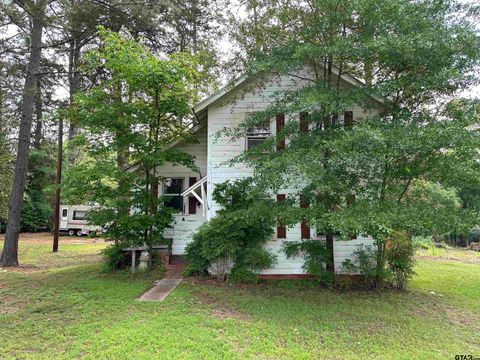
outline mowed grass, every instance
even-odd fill
[[[391,291],[380,293],[325,290],[305,281],[273,281],[249,286],[231,287],[197,279],[187,279],[162,303],[143,303],[136,300],[155,281],[155,275],[121,273],[107,274],[101,272],[98,254],[104,244],[69,244],[65,239],[58,254],[50,254],[50,244],[20,243],[20,260],[26,267],[20,271],[0,271],[0,359],[55,359],[59,358],[112,359],[169,359],[173,358],[212,359],[222,358],[349,359],[453,359],[457,353],[480,356],[480,264],[448,260],[420,258],[416,267],[417,275],[405,292]],[[71,264],[77,258],[77,265]]]

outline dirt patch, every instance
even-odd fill
[[[36,271],[38,271],[40,268],[36,266],[32,265],[20,265],[16,267],[3,267],[5,268],[0,267],[0,273],[5,272],[13,272],[28,273]]]
[[[247,314],[231,309],[227,309],[226,308],[222,309],[214,309],[212,312],[212,316],[216,318],[224,320],[225,319],[231,319],[243,321],[250,321],[251,317]]]
[[[14,297],[6,296],[2,295],[2,298],[0,302],[0,315],[4,315],[13,313],[17,311],[21,308],[20,304],[16,303],[15,299]]]
[[[428,294],[417,294],[412,298],[411,303],[415,305],[410,308],[410,312],[413,316],[423,318],[432,318],[432,321],[437,322],[449,323],[451,325],[455,327],[462,326],[466,327],[475,331],[480,331],[480,319],[478,315],[466,309],[456,307],[447,303],[442,294],[432,293]]]
[[[214,307],[211,313],[213,317],[220,319],[232,319],[244,321],[250,321],[251,319],[250,315],[241,312],[231,307],[231,306],[220,299],[208,293],[201,291],[194,291],[194,293],[197,297],[201,304]]]
[[[473,258],[475,257],[469,258],[461,258],[453,256],[447,255],[441,256],[421,255],[420,256],[416,256],[415,258],[420,259],[425,259],[435,261],[451,261],[470,264],[480,264],[480,257],[478,258]]]
[[[41,233],[21,233],[20,236],[19,241],[24,243],[43,244],[53,244],[53,234],[48,232],[43,232]],[[69,236],[60,236],[59,243],[72,244],[90,244],[103,243],[106,241],[101,238],[90,238],[86,236],[85,237]],[[0,234],[0,240],[3,241],[5,234]]]

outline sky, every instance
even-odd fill
[[[225,54],[222,56],[228,56],[228,53],[233,49],[233,45],[228,37],[228,33],[224,32],[223,38],[219,40],[219,49],[221,54]],[[480,84],[470,87],[470,88],[458,94],[459,96],[469,98],[480,98]],[[68,98],[68,92],[66,88],[62,86],[58,86],[56,92],[56,97],[59,101]],[[239,17],[244,17],[245,11],[243,11],[242,7],[235,1],[233,6],[237,7],[235,12]],[[459,0],[460,3],[480,5],[480,0]],[[12,36],[16,31],[16,27],[10,26],[7,31],[5,35],[7,37]],[[476,23],[476,27],[480,32],[480,22]],[[225,82],[227,81],[226,77],[225,79],[221,79]],[[478,69],[479,75],[480,79],[480,69]]]

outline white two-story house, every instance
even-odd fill
[[[180,166],[159,166],[157,173],[161,176],[169,179],[160,186],[159,193],[173,195],[170,205],[176,208],[178,212],[175,216],[175,223],[172,229],[168,230],[166,236],[172,239],[172,255],[183,255],[187,245],[200,225],[214,217],[219,207],[212,198],[212,191],[217,184],[249,176],[252,170],[240,164],[232,166],[226,162],[268,136],[274,135],[279,127],[290,121],[299,121],[299,116],[278,116],[270,121],[270,127],[233,141],[227,136],[218,136],[218,132],[224,128],[235,127],[242,122],[247,114],[264,109],[272,100],[272,96],[279,91],[304,86],[312,74],[307,67],[298,73],[290,76],[275,76],[254,79],[240,78],[232,85],[226,87],[196,105],[193,109],[198,122],[192,129],[199,142],[173,145],[194,156],[199,169],[198,173]],[[300,257],[287,259],[281,250],[282,243],[287,240],[299,240],[303,238],[317,238],[314,229],[310,229],[303,224],[287,229],[277,229],[274,236],[266,245],[277,257],[277,261],[273,268],[263,271],[264,275],[295,275],[304,273],[302,267],[304,260]],[[339,272],[345,259],[350,258],[356,246],[363,243],[371,243],[371,239],[359,238],[349,241],[335,241],[334,246],[335,270]],[[353,119],[357,121],[377,111],[379,100],[372,99],[372,107],[367,109],[357,107],[341,115],[341,120],[348,121]],[[342,86],[362,86],[361,82],[346,75],[341,75]],[[288,192],[282,195],[288,196]]]

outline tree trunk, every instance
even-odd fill
[[[69,78],[69,99],[70,107],[73,103],[75,94],[78,92],[80,84],[80,74],[78,70],[80,58],[81,46],[80,42],[74,38],[69,42],[69,66],[68,64],[69,72],[68,76]],[[69,127],[68,138],[71,141],[76,134],[76,128],[75,124],[71,122]],[[69,159],[72,163],[74,159]],[[72,157],[72,155],[69,156]]]
[[[41,43],[43,28],[43,22],[46,4],[46,0],[37,0],[35,8],[31,9],[32,17],[32,26],[30,31],[31,39],[31,47],[23,93],[22,106],[22,116],[20,125],[18,146],[13,183],[8,215],[7,226],[3,250],[0,260],[1,266],[18,266],[18,244],[20,225],[21,212],[27,174],[28,161],[30,148],[30,141],[34,107],[35,96],[37,89],[37,74],[40,66],[41,52]]]
[[[333,274],[335,273],[334,252],[334,237],[333,233],[331,229],[326,233],[326,247],[328,251],[327,270],[329,273]],[[332,76],[332,59],[328,57],[327,64],[327,70],[326,74],[327,78],[325,79],[329,87],[331,86]],[[332,125],[332,119],[330,114],[324,114],[324,127],[327,131]],[[326,149],[325,154],[325,162],[324,164],[325,168],[329,168],[330,154],[330,149]],[[332,205],[328,196],[328,194],[325,194],[325,202],[324,204],[326,209],[331,209]]]
[[[41,89],[41,78],[39,75],[37,78],[37,90],[35,96],[35,108],[36,120],[34,134],[34,143],[33,147],[38,150],[40,146],[42,138],[43,116]]]

